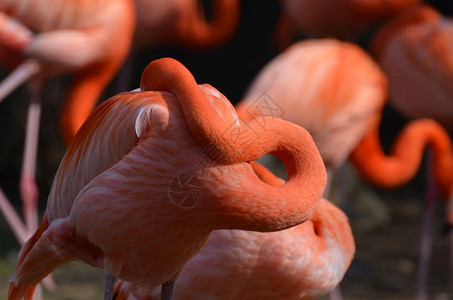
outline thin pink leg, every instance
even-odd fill
[[[417,300],[424,300],[428,298],[427,287],[427,280],[429,268],[429,262],[431,254],[431,246],[432,242],[431,231],[436,201],[436,190],[432,170],[432,160],[431,153],[428,152],[426,156],[426,179],[427,185],[426,183],[422,228],[419,261],[419,265],[417,283]]]
[[[9,94],[26,81],[32,76],[39,72],[39,66],[37,62],[33,60],[27,60],[19,66],[12,72],[8,76],[8,77],[3,80],[0,85],[0,102],[2,102]]]
[[[9,200],[3,192],[0,187],[0,210],[3,214],[6,220],[13,232],[20,245],[23,245],[24,243],[31,235],[28,231],[25,225],[16,211],[11,204]],[[46,289],[50,290],[54,290],[56,286],[51,274],[44,278],[42,282]],[[36,299],[41,299],[40,297]]]
[[[41,91],[41,82],[37,81],[31,81],[31,100],[28,111],[25,144],[20,182],[21,195],[23,203],[23,211],[25,223],[30,233],[33,232],[37,229],[38,221],[38,197],[39,193],[36,182],[35,177],[39,130],[41,107],[40,95]]]
[[[451,254],[451,260],[452,274],[453,272],[453,227],[450,226],[449,231],[450,250]],[[453,284],[452,285],[453,287]]]
[[[30,234],[28,230],[6,196],[0,188],[0,209],[13,232],[16,238],[21,245],[29,238]]]
[[[114,287],[116,279],[112,276],[110,274],[106,274],[106,278],[105,289],[103,300],[112,300],[113,296]]]
[[[175,282],[174,280],[170,280],[162,284],[161,291],[161,300],[172,300],[173,298],[173,294]]]
[[[327,174],[327,181],[323,197],[327,199],[330,199],[332,192],[332,177],[334,173],[331,168],[326,168]],[[339,288],[339,285],[333,289],[329,294],[329,299],[334,300],[343,300],[340,287]]]
[[[340,285],[337,285],[329,294],[329,299],[332,300],[341,300],[343,299],[341,290]]]

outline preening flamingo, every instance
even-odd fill
[[[297,31],[311,38],[317,38],[334,37],[344,39],[353,40],[376,24],[407,9],[416,4],[421,2],[421,0],[334,0],[326,1],[308,0],[281,0],[282,13],[280,33],[283,40],[288,39],[285,35],[292,31]]]
[[[362,175],[373,183],[381,187],[393,188],[404,184],[413,178],[419,168],[424,149],[428,144],[433,151],[435,180],[445,199],[448,203],[447,222],[453,225],[453,160],[451,142],[445,130],[434,121],[422,120],[412,122],[401,132],[390,155],[384,154],[380,145],[378,130],[382,108],[386,100],[387,81],[383,73],[369,55],[353,44],[331,40],[309,40],[295,44],[269,63],[257,76],[246,95],[237,108],[238,114],[244,118],[253,118],[262,115],[280,117],[300,125],[311,133],[324,160],[328,169],[334,169],[349,158]]]
[[[64,102],[60,119],[61,130],[65,140],[68,144],[78,129],[94,107],[101,93],[120,67],[128,52],[131,43],[135,20],[133,0],[99,0],[93,1],[81,0],[5,0],[0,2],[0,61],[11,68],[17,67],[11,78],[7,78],[0,88],[1,98],[6,97],[11,90],[31,77],[31,92],[32,96],[27,124],[26,142],[21,177],[21,192],[24,205],[24,216],[30,235],[35,231],[38,223],[37,208],[38,190],[34,179],[37,150],[40,109],[40,93],[42,82],[47,77],[69,73],[73,73],[73,81]]]
[[[237,230],[215,230],[199,253],[186,264],[181,272],[175,285],[175,299],[202,299],[207,298],[220,299],[307,299],[327,294],[340,282],[349,266],[355,251],[353,236],[346,217],[343,212],[328,201],[322,199],[320,204],[309,221],[297,226],[278,232],[265,233]],[[115,287],[116,300],[137,299],[158,299],[160,292],[157,288],[149,292],[144,288],[139,288],[128,282],[119,281]],[[254,170],[263,181],[275,185],[280,185],[284,182],[276,177],[263,166],[253,163]]]
[[[109,278],[115,277],[141,285],[156,286],[163,283],[163,294],[171,295],[177,275],[187,261],[196,254],[214,229],[239,229],[257,231],[273,231],[285,229],[308,220],[318,205],[325,187],[326,175],[322,160],[308,132],[296,125],[279,119],[269,119],[265,129],[255,122],[245,123],[239,119],[229,101],[213,87],[208,85],[198,86],[191,73],[176,60],[165,58],[150,63],[143,73],[140,90],[115,96],[98,107],[85,122],[64,157],[55,177],[43,220],[37,231],[21,250],[16,271],[11,277],[9,300],[32,296],[34,286],[48,273],[71,260],[80,260],[105,270]],[[287,168],[289,180],[282,186],[273,186],[260,180],[248,162],[256,159],[269,152],[281,159]]]
[[[436,120],[448,128],[453,130],[453,69],[453,20],[440,14],[437,10],[428,5],[420,5],[408,11],[397,18],[391,20],[379,29],[371,42],[371,50],[385,73],[389,79],[389,103],[408,118],[430,117]]]

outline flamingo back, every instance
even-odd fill
[[[390,24],[375,37],[375,47],[380,49],[376,54],[379,63],[389,79],[389,100],[391,105],[408,117],[413,118],[427,117],[435,119],[449,128],[453,128],[453,78],[453,57],[452,53],[453,37],[453,20],[439,15],[434,9],[423,6],[404,17],[416,19],[412,22]],[[380,38],[383,34],[387,35],[386,39]]]

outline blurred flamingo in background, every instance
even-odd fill
[[[94,107],[101,93],[120,67],[128,52],[131,43],[135,20],[133,0],[104,0],[88,1],[68,0],[64,1],[46,0],[23,1],[17,0],[0,1],[0,60],[5,66],[16,69],[0,86],[0,98],[4,98],[15,88],[30,78],[31,98],[27,123],[27,131],[21,177],[21,194],[23,201],[25,221],[30,235],[36,230],[38,217],[37,212],[38,189],[35,182],[35,168],[37,152],[39,121],[41,108],[40,101],[40,94],[43,81],[49,77],[69,73],[73,73],[73,81],[63,104],[60,120],[61,129],[65,142],[69,144],[78,129]],[[9,225],[17,228],[17,217],[15,222]],[[2,207],[9,204],[2,202]],[[6,200],[1,196],[0,201]],[[18,237],[19,241],[24,237]]]
[[[16,271],[11,277],[9,300],[19,299],[24,295],[31,297],[34,287],[45,275],[71,260],[80,260],[105,270],[107,274],[106,299],[111,298],[112,276],[144,286],[156,286],[163,283],[163,297],[171,297],[174,283],[184,264],[197,253],[215,229],[239,229],[257,231],[277,231],[297,225],[309,219],[319,204],[326,181],[326,173],[319,153],[308,132],[294,124],[278,119],[269,119],[265,131],[255,122],[245,124],[239,119],[229,101],[212,86],[198,85],[188,70],[177,61],[167,58],[151,62],[142,75],[141,90],[118,95],[100,105],[83,125],[64,157],[55,177],[43,221],[36,232],[22,248]],[[283,185],[273,186],[260,180],[248,162],[256,159],[270,151],[282,160],[287,168],[289,180]]]
[[[451,130],[453,130],[453,74],[453,20],[443,16],[429,5],[420,5],[408,11],[397,18],[391,20],[377,31],[371,42],[371,50],[378,62],[389,79],[389,103],[408,118],[426,117],[433,118]]]
[[[296,43],[267,64],[254,79],[242,100],[236,107],[239,115],[247,120],[258,118],[264,115],[282,118],[306,128],[311,134],[327,167],[328,174],[341,166],[348,158],[351,152],[371,128],[378,127],[380,121],[382,108],[385,104],[387,82],[385,76],[369,55],[359,47],[351,43],[343,42],[333,39],[314,39]]]
[[[390,20],[377,31],[370,43],[370,48],[389,80],[389,103],[407,118],[430,117],[447,127],[450,131],[453,130],[453,90],[451,82],[453,81],[453,22],[451,18],[444,17],[435,9],[428,5],[424,4],[417,6],[395,18]],[[431,241],[429,232],[435,205],[435,191],[431,191],[430,198],[425,204],[427,229],[421,245],[429,258]],[[420,266],[419,281],[417,285],[419,298],[427,298],[426,283],[426,274],[428,270],[428,262],[426,258]],[[450,234],[451,243],[453,248],[453,230]],[[428,168],[432,164],[432,160],[427,160]],[[427,182],[432,182],[430,177]]]
[[[328,201],[322,199],[320,204],[309,221],[289,229],[277,232],[264,233],[236,230],[215,230],[199,253],[186,264],[181,272],[175,285],[175,299],[201,299],[206,298],[229,299],[307,299],[327,294],[340,282],[349,266],[355,251],[354,240],[346,217],[343,212]],[[156,287],[151,293],[128,282],[119,281],[115,287],[115,300],[136,299],[159,299],[160,292]],[[284,182],[258,163],[252,162],[252,166],[260,179],[272,185],[280,185]]]
[[[447,222],[453,225],[453,158],[451,142],[444,128],[435,122],[427,120],[412,121],[402,132],[396,140],[390,155],[385,155],[380,145],[378,131],[382,108],[386,101],[387,83],[385,76],[371,57],[360,48],[352,44],[329,39],[323,40],[309,40],[293,45],[263,68],[251,85],[245,97],[237,106],[238,115],[246,119],[252,119],[263,115],[283,118],[307,129],[312,135],[329,171],[336,168],[349,158],[363,176],[377,186],[388,188],[393,188],[403,185],[414,177],[421,163],[424,148],[429,144],[433,152],[435,181],[448,205]]]
[[[401,12],[422,1],[420,0],[331,0],[320,1],[316,0],[281,0],[282,14],[278,30],[281,40],[280,45],[281,49],[285,48],[291,41],[290,34],[291,36],[293,31],[299,32],[310,38],[318,38],[333,37],[342,39],[353,40],[357,39],[363,33],[380,22]]]

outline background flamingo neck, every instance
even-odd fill
[[[78,130],[87,118],[96,105],[103,91],[115,74],[116,68],[112,68],[112,66],[98,66],[96,67],[84,72],[76,73],[61,110],[60,121],[60,128],[65,144],[69,145]]]
[[[239,0],[213,0],[213,10],[212,21],[208,22],[205,18],[204,14],[200,13],[198,7],[194,7],[190,15],[190,19],[183,21],[189,21],[189,25],[187,22],[182,22],[177,26],[176,33],[177,39],[183,46],[191,48],[203,48],[207,50],[217,47],[231,39],[238,28],[239,20]]]
[[[351,155],[352,161],[363,176],[372,183],[385,188],[394,188],[403,185],[413,178],[418,170],[421,163],[425,148],[429,146],[433,154],[435,180],[438,187],[445,198],[450,197],[453,193],[453,159],[452,146],[448,134],[439,124],[434,121],[426,119],[413,121],[403,129],[396,139],[392,147],[390,154],[386,155],[382,149],[379,139],[378,130],[373,131],[361,141]]]

